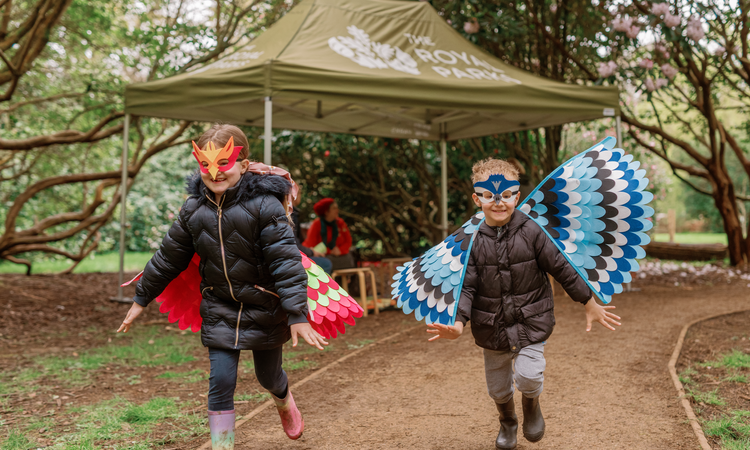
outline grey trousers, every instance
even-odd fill
[[[534,398],[540,395],[543,389],[544,371],[546,367],[546,362],[544,356],[544,346],[547,342],[542,342],[522,348],[518,353],[496,351],[484,349],[485,372],[489,396],[498,404],[506,403],[514,396],[514,385],[528,398]]]

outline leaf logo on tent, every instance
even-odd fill
[[[328,41],[329,47],[337,53],[348,58],[364,67],[375,69],[385,69],[390,68],[415,75],[420,75],[416,62],[408,53],[404,52],[398,47],[393,47],[388,44],[383,44],[371,41],[368,34],[355,26],[348,26],[347,30],[352,37],[346,36],[331,37]]]

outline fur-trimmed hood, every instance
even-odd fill
[[[226,191],[227,200],[234,200],[241,202],[249,200],[253,198],[265,195],[272,195],[277,198],[283,203],[283,199],[291,191],[291,184],[284,178],[278,175],[266,174],[257,174],[250,172],[246,172],[241,178],[238,184]],[[187,177],[186,190],[189,195],[197,199],[202,203],[207,201],[206,193],[210,192],[207,187],[202,181],[200,172],[196,171],[191,175]]]

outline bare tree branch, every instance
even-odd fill
[[[119,133],[124,129],[122,124],[103,129],[105,125],[124,116],[123,112],[112,112],[107,116],[100,120],[99,123],[87,132],[83,132],[75,130],[67,130],[49,135],[43,135],[25,139],[0,139],[0,150],[21,151],[26,151],[48,146],[60,144],[85,143],[98,141]]]
[[[0,109],[0,115],[9,113],[14,111],[25,106],[48,102],[49,102],[65,98],[74,98],[79,97],[85,95],[85,93],[74,93],[63,93],[44,98],[40,98],[16,103],[5,109]]]

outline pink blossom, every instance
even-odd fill
[[[705,35],[700,19],[696,16],[692,16],[688,22],[686,29],[686,35],[691,39],[696,42],[703,38]]]
[[[661,70],[664,75],[669,79],[673,79],[677,74],[678,73],[678,69],[672,66],[668,63],[666,63],[661,66]]]
[[[722,46],[718,46],[718,47],[714,49],[713,54],[717,56],[721,56],[726,53],[726,48]]]
[[[170,219],[170,220],[174,218],[174,213],[170,212],[168,214],[168,219]]]
[[[657,90],[667,86],[668,84],[668,80],[663,78],[658,78],[656,81],[656,88]]]
[[[600,63],[598,69],[597,69],[599,74],[601,78],[606,78],[614,74],[617,68],[617,64],[613,61],[605,62]]]
[[[558,8],[556,4],[555,5],[554,3],[550,5],[550,10],[552,13],[556,13]]]
[[[657,43],[655,46],[655,50],[661,53],[665,58],[669,58],[670,54],[667,50],[667,49],[665,45],[661,43]]]
[[[480,26],[476,18],[473,18],[469,21],[465,22],[463,27],[465,32],[468,34],[473,34],[477,33],[480,29]]]
[[[619,16],[612,20],[611,25],[615,31],[624,32],[628,31],[632,25],[633,19],[628,16],[623,17],[619,17]]]
[[[680,17],[677,15],[673,15],[667,12],[664,16],[664,23],[667,27],[672,28],[673,28],[680,25],[681,21]]]
[[[666,3],[654,3],[652,6],[652,14],[657,15],[657,16],[664,15],[669,13],[669,5]]]
[[[636,26],[632,26],[626,31],[626,35],[628,38],[635,39],[638,35],[640,31],[640,27]]]
[[[656,88],[653,79],[649,78],[648,77],[644,83],[646,87],[649,92],[652,92],[657,89]]]
[[[645,69],[649,70],[653,68],[653,64],[654,64],[652,60],[648,58],[644,58],[639,61],[638,66]]]

